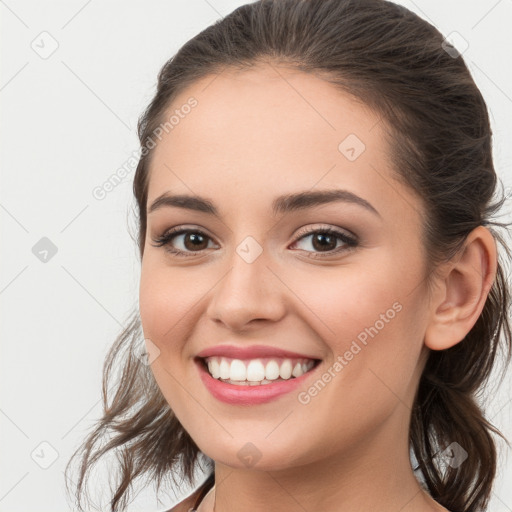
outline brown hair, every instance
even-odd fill
[[[469,233],[479,225],[487,226],[510,258],[510,252],[494,227],[509,225],[489,220],[507,198],[494,201],[497,179],[492,160],[490,124],[486,105],[463,60],[436,28],[402,6],[383,0],[262,0],[240,7],[193,37],[161,69],[155,96],[139,120],[138,131],[143,150],[132,185],[138,208],[138,242],[141,259],[144,251],[149,164],[152,152],[146,148],[177,94],[198,79],[230,68],[245,69],[264,61],[286,64],[306,73],[314,73],[367,104],[381,116],[387,134],[397,178],[417,192],[427,208],[423,237],[429,267],[426,282],[434,275],[438,264],[457,255]],[[497,466],[497,449],[492,434],[501,434],[485,417],[477,399],[494,366],[501,343],[506,364],[510,361],[512,338],[509,314],[510,290],[500,253],[496,277],[477,322],[461,342],[448,350],[431,351],[419,384],[411,416],[410,445],[431,496],[452,512],[475,512],[487,506]],[[200,451],[176,418],[159,389],[149,368],[133,354],[143,336],[138,312],[134,310],[130,322],[114,343],[105,361],[103,387],[104,415],[65,468],[67,476],[73,458],[82,455],[75,492],[79,508],[91,467],[111,449],[117,454],[119,477],[110,505],[113,512],[125,509],[134,479],[145,475],[159,484],[176,469],[191,483]],[[470,452],[470,457],[458,467],[441,467],[435,456],[454,441]],[[122,370],[118,380],[113,379],[114,368]],[[100,447],[100,440],[109,433],[109,442]]]

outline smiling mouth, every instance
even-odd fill
[[[269,385],[273,383],[294,379],[310,372],[320,364],[321,359],[293,358],[269,358],[238,359],[221,356],[211,356],[205,358],[199,357],[197,360],[212,378],[227,383],[240,386],[254,386]]]

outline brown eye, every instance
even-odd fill
[[[311,238],[310,243],[305,243],[303,249],[314,254],[313,256],[325,254],[325,255],[336,254],[340,252],[348,250],[357,246],[358,242],[356,238],[347,234],[346,233],[329,228],[320,229],[316,228],[307,230],[301,233],[301,236],[294,242],[294,246],[300,243],[307,238]],[[340,245],[337,244],[341,241]]]
[[[201,234],[196,233],[192,232],[189,232],[184,235],[184,246],[189,250],[201,250],[206,248],[208,244],[206,240],[206,237]]]
[[[204,250],[208,247],[208,241],[212,239],[200,230],[179,228],[167,231],[160,237],[154,240],[155,244],[152,246],[159,247],[164,246],[166,251],[179,256],[191,256]],[[181,248],[174,247],[175,239],[178,240],[178,244],[181,244]]]

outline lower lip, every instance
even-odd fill
[[[214,378],[210,375],[201,362],[196,360],[195,362],[198,367],[200,376],[206,387],[215,398],[223,402],[236,405],[253,405],[265,403],[276,399],[280,396],[293,391],[314,373],[318,366],[313,367],[313,369],[299,377],[288,379],[290,380],[280,381],[270,384],[265,384],[252,386],[246,385],[233,385]]]

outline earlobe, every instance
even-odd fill
[[[447,271],[439,282],[431,304],[430,320],[425,333],[425,345],[432,350],[443,350],[451,347],[463,340],[479,318],[496,275],[497,267],[497,256],[496,243],[490,231],[482,226],[478,226],[467,236],[465,244],[457,256],[448,264]]]

